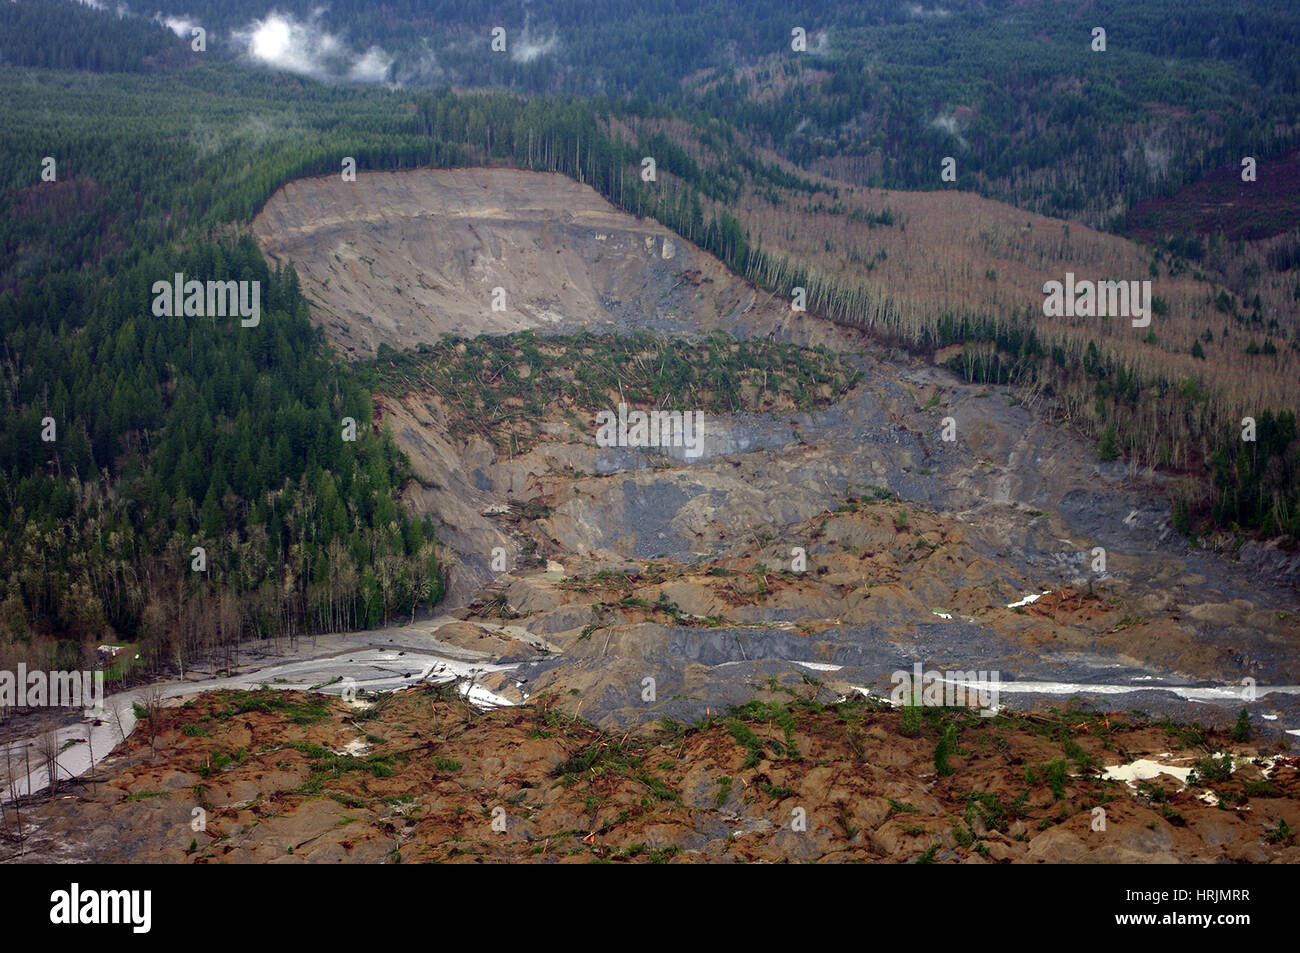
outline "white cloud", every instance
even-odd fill
[[[153,18],[155,22],[159,22],[174,33],[178,37],[186,39],[191,38],[193,29],[200,26],[199,20],[191,18],[188,14],[179,16],[165,16],[160,13],[156,13]]]
[[[108,7],[104,0],[77,0],[77,2],[86,7],[98,11],[107,11]],[[123,19],[132,15],[126,4],[122,3],[118,3],[113,11],[118,18]],[[16,4],[19,0],[12,0]]]
[[[941,7],[935,7],[931,9],[927,9],[917,3],[910,3],[905,6],[908,16],[915,19],[926,19],[937,18],[941,19],[950,16],[950,11]]]
[[[956,138],[959,144],[964,148],[968,148],[969,144],[961,134],[965,125],[953,114],[944,115],[940,114],[930,122],[930,126],[947,133]]]
[[[348,78],[354,82],[371,83],[383,82],[387,77],[394,58],[378,46],[372,46],[354,62],[348,73]]]
[[[268,67],[324,80],[345,79],[356,82],[381,82],[385,80],[393,60],[382,48],[373,45],[363,54],[356,53],[337,35],[326,30],[320,23],[321,10],[317,10],[306,20],[299,20],[292,15],[272,11],[263,19],[254,21],[232,34],[235,44],[253,61]]]
[[[533,40],[526,27],[520,39],[511,44],[511,57],[514,61],[522,63],[530,62],[541,56],[551,53],[558,45],[558,37],[553,34],[544,40]]]

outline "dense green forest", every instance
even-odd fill
[[[0,645],[52,647],[68,656],[87,638],[138,637],[151,659],[179,661],[250,634],[284,635],[381,624],[435,603],[445,588],[431,525],[407,516],[395,496],[408,476],[404,459],[373,429],[367,384],[336,362],[311,324],[293,271],[273,272],[241,227],[281,184],[303,175],[337,174],[341,155],[355,156],[361,169],[449,166],[491,161],[570,174],[632,213],[651,215],[774,292],[810,282],[810,310],[853,324],[879,304],[858,293],[815,286],[796,264],[771,259],[727,213],[703,214],[700,198],[733,201],[743,184],[833,192],[757,159],[728,120],[802,159],[851,156],[882,135],[900,161],[880,165],[871,182],[932,187],[914,156],[946,147],[928,122],[887,120],[964,99],[921,76],[901,85],[907,46],[843,48],[841,64],[756,106],[735,76],[683,90],[680,78],[710,65],[725,28],[654,2],[645,10],[676,26],[630,40],[623,65],[601,56],[602,72],[577,70],[557,89],[554,62],[501,64],[519,74],[468,77],[511,88],[487,94],[327,83],[235,67],[218,56],[202,59],[168,30],[54,0],[51,15],[32,18],[28,1],[0,8],[0,75],[0,162],[8,171],[0,195]],[[976,161],[991,163],[987,186],[1034,168],[1062,168],[1064,152],[1093,157],[1101,140],[1042,137],[1044,121],[1075,131],[1126,117],[1141,127],[1147,95],[1168,103],[1190,96],[1195,77],[1216,79],[1210,100],[1238,117],[1216,130],[1219,146],[1194,136],[1157,183],[1123,174],[1108,187],[1124,195],[1170,187],[1248,139],[1256,154],[1291,142],[1296,70],[1274,60],[1294,35],[1294,17],[1273,23],[1257,3],[1226,25],[1228,34],[1273,25],[1255,46],[1221,40],[1213,51],[1191,48],[1205,4],[1181,4],[1185,33],[1145,40],[1147,56],[1189,56],[1176,70],[1151,71],[1134,52],[1115,57],[1147,80],[1134,87],[1116,74],[1069,96],[1018,106],[1003,84],[980,121],[1043,151],[1018,156],[1016,142],[965,133]],[[1300,469],[1294,419],[1281,408],[1261,420],[1261,441],[1243,456],[1232,441],[1210,462],[1217,494],[1211,515],[1218,523],[1300,535]],[[256,328],[228,319],[154,317],[151,284],[178,272],[191,278],[261,281],[263,314]],[[991,341],[1020,365],[964,367],[971,379],[1016,380],[1066,358],[979,316],[957,316],[941,341]],[[953,56],[928,48],[945,35],[867,4],[845,22],[910,37],[914,56],[958,64],[979,34],[953,33]],[[629,142],[606,131],[619,118],[667,115],[672,105],[711,144],[712,162],[659,133]],[[887,112],[856,143],[798,145],[809,128],[839,128],[876,96],[871,81],[892,86]],[[737,55],[788,35],[784,8],[759,3],[733,38]],[[1137,400],[1124,369],[1087,356],[1074,372],[1096,377],[1099,400]],[[1033,57],[998,49],[1048,89],[1054,76]],[[357,6],[342,3],[334,11],[358,40],[385,40],[362,30]],[[653,187],[639,180],[637,162],[650,153],[669,176]],[[195,17],[220,9],[232,24],[256,11],[238,3],[194,6]],[[627,26],[592,18],[590,42],[615,42]],[[451,25],[467,6],[420,5]],[[693,46],[676,38],[691,23],[709,38]],[[618,79],[617,71],[640,57],[656,66]],[[592,15],[576,6],[551,8],[576,23]],[[341,437],[345,416],[359,423],[355,443]],[[47,155],[57,162],[54,182],[40,177]],[[194,570],[194,547],[206,550],[206,569]],[[505,5],[482,14],[523,17]]]
[[[126,0],[124,20],[64,0],[20,0],[0,12],[0,57],[13,64],[100,70],[173,70],[177,63],[218,58],[342,82],[386,82],[405,87],[497,87],[521,93],[600,99],[611,109],[657,110],[696,120],[716,117],[801,165],[856,184],[909,189],[940,189],[939,159],[958,158],[959,186],[1050,215],[1121,229],[1127,205],[1146,197],[1169,194],[1212,169],[1235,163],[1244,155],[1270,159],[1300,143],[1300,10],[1264,0],[1239,0],[1228,13],[1217,0],[1152,0],[1081,5],[1070,0],[957,2],[930,6],[883,0],[832,0],[811,6],[774,0],[603,0],[532,5],[519,0],[481,3],[470,0],[339,0],[324,9],[312,0],[292,0],[269,7],[264,0],[198,0],[172,12],[179,36],[155,21],[157,4]],[[208,30],[206,52],[190,50],[190,25]],[[1092,29],[1107,30],[1106,52],[1092,51]],[[491,30],[505,29],[504,50],[493,52]],[[806,51],[792,50],[794,28],[805,31]]]
[[[90,632],[145,638],[147,647],[181,664],[194,650],[228,647],[245,634],[283,635],[377,625],[438,601],[444,586],[429,523],[411,518],[394,500],[407,470],[387,435],[372,431],[369,395],[333,365],[291,271],[271,272],[250,237],[233,242],[194,242],[182,250],[155,251],[109,276],[55,275],[0,296],[0,329],[5,341],[5,427],[0,436],[0,492],[4,513],[0,574],[5,584],[0,620],[13,637],[48,636],[71,642]],[[150,284],[175,269],[189,277],[260,281],[263,307],[258,327],[243,327],[237,319],[157,318],[150,313]],[[348,416],[357,422],[356,440],[343,439]]]
[[[244,218],[278,185],[315,161],[295,146],[292,127],[270,134],[239,127],[252,103],[227,99],[227,80],[214,71],[203,75],[210,111],[196,131],[190,91],[141,76],[139,88],[106,87],[79,74],[58,74],[67,84],[30,88],[31,74],[5,70],[5,97],[18,107],[5,113],[0,138],[6,168],[36,170],[3,194],[3,255],[0,273],[0,416],[0,653],[55,652],[59,662],[75,662],[88,639],[139,638],[147,661],[181,664],[200,650],[228,649],[247,635],[278,636],[379,625],[435,604],[446,587],[430,522],[411,518],[395,499],[408,470],[387,436],[372,430],[370,395],[334,359],[311,323],[293,271],[272,272],[249,236],[231,237],[220,223]],[[237,318],[154,317],[152,285],[180,271],[188,279],[261,281],[261,317],[256,327],[243,327]],[[260,78],[260,107],[270,114],[278,98],[270,79]],[[259,141],[266,150],[255,166],[239,160],[240,148]],[[57,156],[57,181],[40,182],[41,158]],[[356,440],[344,440],[344,417],[356,421]],[[426,140],[412,162],[436,159]],[[206,565],[196,571],[194,547],[202,547]]]
[[[182,64],[186,59],[185,50],[168,30],[146,28],[137,20],[109,16],[74,2],[7,2],[0,6],[0,62],[23,66],[103,72],[150,72]]]

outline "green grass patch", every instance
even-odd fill
[[[127,798],[128,801],[135,802],[142,801],[154,798],[168,796],[170,792],[166,790],[146,790],[131,794]]]

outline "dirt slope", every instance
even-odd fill
[[[634,218],[613,208],[591,189],[563,176],[504,169],[462,169],[360,174],[352,184],[333,178],[305,179],[288,184],[270,199],[251,226],[263,249],[274,261],[294,262],[313,305],[313,317],[342,352],[357,357],[371,356],[382,342],[399,349],[437,341],[443,331],[467,335],[609,323],[646,327],[681,310],[694,314],[747,312],[767,298],[653,220]],[[497,287],[503,290],[505,311],[492,310]],[[695,279],[683,291],[683,274]]]
[[[408,690],[364,710],[293,693],[251,692],[204,695],[133,735],[92,784],[24,808],[27,838],[0,842],[0,860],[184,863],[636,862],[1293,863],[1299,860],[1300,786],[1295,759],[1277,758],[1265,746],[1232,742],[1224,732],[1181,729],[1139,717],[1077,710],[987,719],[961,711],[934,709],[914,720],[863,700],[839,702],[812,684],[770,685],[744,712],[632,732],[602,732],[540,704],[528,708],[479,714],[437,690]],[[1155,764],[1130,782],[1104,779],[1108,769],[1143,759]],[[1226,747],[1234,769],[1223,777],[1206,747]]]
[[[649,714],[630,702],[647,658],[673,673],[675,703],[658,704],[654,714],[696,718],[712,704],[746,701],[746,678],[798,660],[835,661],[846,684],[872,684],[907,658],[983,662],[1015,677],[1077,682],[1201,679],[1236,687],[1245,676],[1265,685],[1300,683],[1294,556],[1257,546],[1237,564],[1188,549],[1170,528],[1168,506],[1139,475],[1095,461],[1095,450],[1000,388],[960,385],[948,372],[879,352],[860,333],[798,314],[729,273],[719,262],[655,224],[618,212],[587,187],[553,175],[494,169],[369,174],[350,184],[331,178],[295,182],[274,196],[254,226],[269,254],[295,262],[333,344],[355,355],[429,340],[441,330],[494,334],[525,327],[548,331],[653,329],[703,360],[702,335],[721,327],[741,338],[826,347],[862,375],[859,383],[818,408],[711,414],[701,456],[595,446],[595,412],[615,406],[640,368],[613,366],[618,384],[587,407],[543,387],[524,344],[501,354],[514,384],[483,367],[504,404],[537,405],[527,416],[534,436],[521,446],[506,415],[462,413],[455,383],[430,387],[419,374],[380,393],[380,415],[413,463],[407,503],[438,520],[440,535],[454,553],[449,605],[494,604],[518,632],[549,638],[563,655],[537,663],[539,680],[598,721],[635,722]],[[750,575],[757,569],[781,574],[782,582],[719,609],[714,573]],[[671,613],[647,618],[622,601],[668,603],[719,628],[716,638]],[[1257,715],[1280,716],[1275,728],[1300,728],[1289,694],[1261,697]],[[590,361],[609,367],[615,356],[587,345],[559,362],[576,374]],[[619,592],[591,591],[587,581],[605,571],[642,581]],[[1052,592],[1036,609],[1007,609],[1026,595]],[[808,553],[808,572],[789,573],[794,546]],[[491,288],[506,288],[508,311],[490,311]],[[566,573],[587,593],[556,587]],[[1106,550],[1106,567],[1094,569],[1095,548]],[[463,353],[438,356],[455,371]],[[949,418],[957,439],[940,437]]]

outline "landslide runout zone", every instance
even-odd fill
[[[453,557],[448,604],[464,618],[496,620],[493,660],[520,660],[528,697],[549,696],[560,709],[609,725],[688,717],[751,700],[759,684],[818,682],[829,695],[888,688],[890,672],[913,665],[996,670],[1004,680],[1151,687],[1196,681],[1286,686],[1300,682],[1294,593],[1265,574],[1189,548],[1170,527],[1167,501],[1005,388],[961,384],[944,369],[882,352],[862,334],[792,310],[660,225],[617,211],[588,187],[556,175],[500,169],[361,174],[355,183],[313,178],[288,184],[269,201],[252,228],[269,257],[294,264],[330,343],[375,376],[379,417],[412,461],[406,504],[434,517]],[[703,453],[691,459],[678,448],[597,447],[596,415],[625,403],[638,409],[703,410],[706,422]],[[1267,692],[1244,703],[1276,730],[1300,729],[1293,693]],[[422,629],[431,639],[477,643],[483,628],[439,619]],[[1183,705],[1167,692],[1121,694],[1123,707]],[[1018,706],[1051,690],[1001,698]],[[949,417],[957,439],[941,437]]]
[[[739,711],[690,725],[670,721],[636,731],[596,729],[545,704],[480,713],[467,706],[448,685],[347,702],[274,690],[205,693],[130,736],[104,767],[104,777],[75,795],[24,806],[23,858],[31,862],[178,863],[665,862],[938,862],[1049,863],[1296,862],[1300,813],[1298,759],[1265,754],[1223,732],[1200,732],[1139,717],[1076,709],[985,718],[963,708],[895,710],[862,697],[819,704],[814,686],[771,690]],[[1178,776],[1215,770],[1202,745],[1222,746],[1240,764],[1233,776],[1185,786]],[[18,857],[18,838],[0,840],[0,861]],[[1152,764],[1170,773],[1141,771]]]

